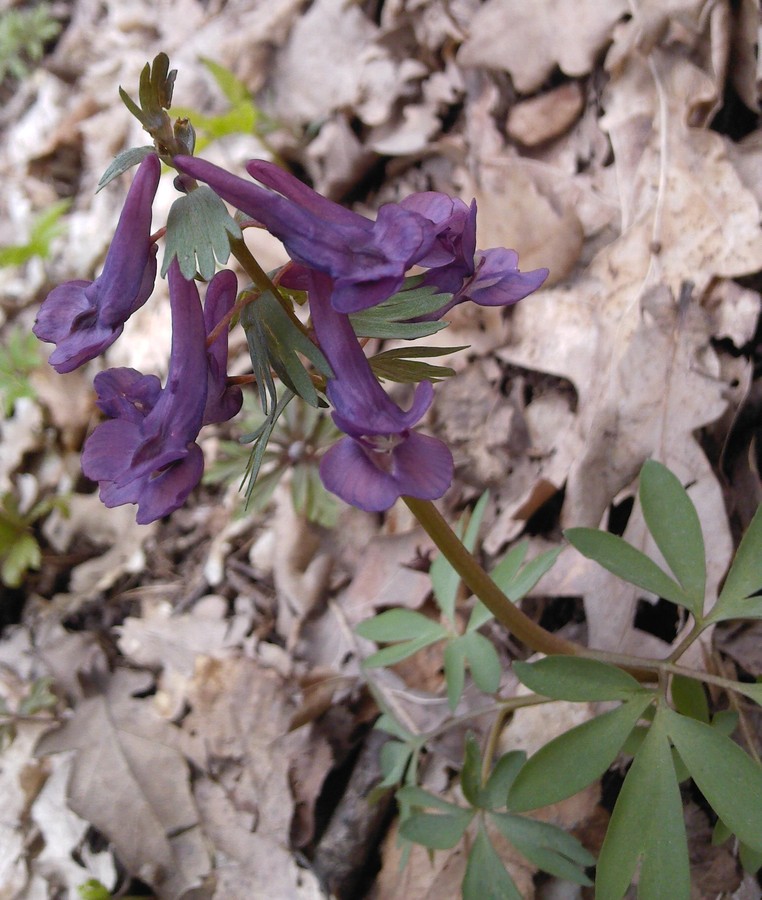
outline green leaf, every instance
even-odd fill
[[[733,686],[734,690],[755,701],[757,704],[762,705],[762,683],[756,682],[758,683],[735,682]]]
[[[278,419],[282,415],[288,404],[296,396],[290,391],[286,390],[276,405],[271,408],[264,423],[251,435],[246,436],[240,441],[253,442],[253,447],[245,471],[244,480],[247,484],[246,491],[246,504],[250,502],[269,441]]]
[[[671,694],[673,702],[678,712],[702,722],[709,724],[710,718],[708,702],[703,685],[700,681],[680,675],[674,675],[671,682]]]
[[[355,631],[362,637],[380,643],[385,643],[422,637],[440,639],[447,636],[447,632],[442,625],[418,612],[402,608],[394,608],[381,613],[358,624]]]
[[[506,813],[492,813],[489,818],[501,832],[529,861],[542,870],[559,878],[581,885],[592,885],[591,881],[580,868],[595,865],[595,859],[574,837],[552,824]]]
[[[743,537],[736,553],[717,602],[707,621],[719,621],[730,618],[762,617],[762,598],[758,597],[748,600],[754,594],[762,590],[762,505],[760,505]]]
[[[466,634],[460,639],[474,682],[479,689],[485,693],[492,694],[498,690],[502,673],[502,667],[496,650],[492,643],[478,632],[473,631]]]
[[[596,897],[607,900],[618,900],[624,896],[640,860],[638,896],[644,900],[686,900],[690,895],[690,871],[682,805],[663,714],[667,710],[659,710],[628,773],[616,803],[598,861],[596,877]]]
[[[350,320],[358,337],[371,337],[389,339],[414,339],[431,335],[446,327],[448,323],[441,321],[412,322],[408,321],[435,311],[443,307],[451,298],[452,294],[437,294],[435,287],[415,287],[399,292],[376,306],[351,315]]]
[[[491,571],[490,576],[498,587],[505,592],[507,587],[513,582],[518,573],[525,558],[529,545],[528,540],[523,540],[510,549]]]
[[[521,682],[535,693],[558,700],[581,701],[624,700],[645,690],[635,678],[617,667],[596,660],[579,657],[563,656],[548,656],[534,663],[518,662],[513,663],[513,670]]]
[[[457,812],[432,814],[423,812],[413,813],[400,824],[399,834],[404,838],[434,850],[443,849],[451,849],[460,841],[473,816],[474,811],[458,808]]]
[[[407,785],[397,791],[396,797],[399,802],[411,807],[428,808],[433,808],[443,812],[454,814],[465,812],[471,814],[472,810],[466,810],[454,803],[450,802],[415,785]]]
[[[486,785],[484,801],[486,807],[493,810],[506,806],[508,793],[518,773],[526,760],[526,753],[522,751],[510,751],[498,759],[490,775]]]
[[[679,479],[665,465],[649,459],[643,466],[640,475],[639,495],[643,513],[647,526],[665,560],[692,604],[690,608],[696,618],[702,617],[706,584],[706,561],[703,534],[696,509]]]
[[[647,707],[652,701],[652,695],[636,694],[621,706],[584,723],[552,740],[531,757],[519,773],[509,793],[508,808],[520,812],[556,803],[578,792],[601,776],[609,767]]]
[[[729,828],[754,851],[762,852],[762,769],[734,742],[710,726],[666,709],[667,723],[670,737],[696,784],[712,807]]]
[[[67,212],[71,204],[71,200],[63,199],[52,204],[39,214],[32,222],[28,240],[23,244],[0,247],[0,267],[19,266],[36,257],[47,259],[50,255],[52,241],[66,230],[64,224],[60,221],[62,216]]]
[[[238,79],[232,71],[208,57],[201,57],[200,61],[209,71],[212,75],[228,101],[232,104],[236,104],[242,101],[251,101],[251,96],[245,83]]]
[[[391,645],[383,648],[368,656],[363,662],[364,668],[378,668],[391,666],[406,659],[439,640],[442,636],[423,636]]]
[[[18,710],[19,715],[30,716],[54,707],[57,702],[57,697],[51,692],[50,688],[54,682],[51,677],[45,676],[35,680],[32,684],[29,692],[19,705]]]
[[[155,147],[151,145],[149,146],[143,146],[129,149],[118,154],[102,175],[98,183],[95,194],[97,193],[117,177],[127,171],[134,166],[138,165],[148,156],[156,153]]]
[[[741,841],[739,851],[739,858],[745,872],[754,875],[762,868],[762,852],[754,850]]]
[[[618,536],[597,529],[583,528],[566,529],[564,533],[571,544],[580,552],[620,578],[672,602],[691,609],[692,602],[679,585],[648,557]]]
[[[461,787],[465,798],[473,807],[482,807],[484,792],[482,785],[482,755],[477,741],[472,732],[466,734],[464,756],[460,775]]]
[[[229,214],[224,203],[212,189],[205,185],[201,186],[173,202],[168,215],[164,257],[161,274],[165,276],[173,259],[177,258],[182,275],[187,279],[192,279],[197,271],[205,281],[211,280],[216,270],[215,256],[222,266],[226,263],[230,253],[230,239],[239,239],[241,235],[240,227]]]
[[[542,577],[554,564],[562,548],[560,547],[543,552],[524,566],[510,583],[506,584],[503,590],[511,601],[515,603],[522,599],[539,581]]]
[[[416,383],[426,379],[435,382],[454,375],[455,371],[451,367],[433,365],[421,362],[419,358],[439,356],[465,349],[465,346],[453,347],[424,347],[416,346],[409,348],[400,348],[387,350],[370,357],[369,362],[375,375],[381,380],[385,379],[400,383]]]
[[[2,401],[3,415],[7,417],[12,414],[16,401],[24,397],[35,398],[35,390],[28,377],[42,362],[39,343],[35,335],[21,328],[14,328],[10,332],[4,345],[0,347],[0,397]]]
[[[463,900],[522,900],[521,894],[494,848],[481,822],[471,849],[461,890]]]
[[[12,544],[4,546],[0,552],[0,578],[9,587],[15,588],[21,585],[28,570],[33,569],[39,569],[41,562],[41,553],[39,545],[33,534],[25,532],[17,535]]]
[[[102,883],[96,879],[92,878],[77,887],[77,892],[81,900],[111,900],[111,895],[107,888]]]
[[[247,304],[246,309],[250,308],[247,318],[247,324],[257,320],[260,324],[260,332],[266,334],[267,357],[272,367],[285,385],[316,409],[319,405],[318,395],[308,372],[300,359],[299,354],[305,356],[321,374],[331,378],[333,373],[322,352],[295,324],[272,293],[268,291],[251,303]]]
[[[383,713],[375,723],[374,728],[399,738],[404,744],[414,739],[414,735],[398,722],[397,720],[387,713]]]
[[[430,568],[429,574],[431,579],[436,601],[442,611],[452,624],[455,619],[455,604],[459,585],[461,579],[446,556],[440,553],[434,560]],[[469,551],[473,551],[486,508],[489,492],[485,492],[478,501],[469,519],[466,513],[462,516],[455,528],[456,533],[460,536],[465,526],[465,534],[462,539],[464,545]],[[467,526],[463,523],[468,522]]]
[[[461,638],[456,638],[447,642],[443,655],[444,672],[449,708],[454,711],[462,695],[465,682],[465,656],[463,643]]]
[[[381,748],[379,756],[381,770],[384,776],[383,780],[376,786],[379,788],[389,788],[400,783],[403,778],[413,752],[409,744],[394,740],[388,740]]]

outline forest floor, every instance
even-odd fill
[[[564,545],[557,563],[522,603],[526,612],[563,636],[622,653],[666,657],[686,626],[677,607],[616,580],[563,543],[563,527],[606,527],[653,554],[636,498],[638,471],[648,457],[668,465],[688,489],[703,525],[710,593],[722,582],[735,547],[762,498],[762,229],[762,132],[759,113],[758,4],[752,0],[410,0],[55,0],[48,8],[60,26],[22,73],[0,67],[0,250],[0,262],[0,563],[4,564],[0,595],[0,898],[79,898],[78,888],[94,878],[115,896],[250,898],[457,898],[466,862],[462,846],[430,856],[417,846],[402,870],[392,804],[367,805],[383,735],[373,728],[381,696],[415,732],[441,731],[425,762],[424,787],[447,793],[460,766],[467,729],[483,739],[490,722],[472,714],[485,700],[469,681],[450,728],[441,650],[436,645],[387,670],[366,670],[361,663],[376,647],[353,631],[358,622],[394,605],[435,616],[427,570],[435,548],[402,503],[380,516],[349,509],[318,493],[295,510],[288,474],[259,509],[247,510],[238,487],[249,450],[234,440],[252,430],[258,404],[253,390],[238,421],[202,433],[208,476],[184,507],[163,521],[139,527],[133,506],[106,509],[80,470],[81,445],[98,420],[91,379],[106,363],[166,375],[171,323],[164,282],[106,356],[62,377],[46,365],[47,347],[28,340],[40,301],[59,282],[98,274],[130,180],[124,175],[96,194],[98,180],[119,151],[149,142],[118,97],[119,85],[135,97],[142,66],[163,50],[178,71],[174,104],[195,121],[205,157],[240,174],[251,157],[276,158],[323,194],[366,213],[416,190],[439,190],[478,201],[478,247],[515,247],[522,271],[550,268],[544,289],[508,310],[458,307],[448,327],[425,343],[469,349],[442,357],[457,373],[439,384],[427,428],[450,444],[457,478],[440,506],[451,523],[489,490],[478,552],[488,564],[524,538],[530,556]],[[711,845],[712,823],[699,792],[683,787],[695,897],[759,898],[759,881],[743,872],[731,845]],[[733,677],[762,675],[762,628],[749,623],[706,631],[685,662]],[[554,819],[597,853],[624,770],[620,760],[601,781],[553,811]],[[596,713],[590,704],[558,704],[524,710],[506,724],[500,747],[528,750]],[[589,891],[539,875],[525,860],[505,859],[526,898],[588,897]],[[485,628],[506,667],[500,697],[518,690],[508,662],[530,653],[493,623]],[[740,709],[740,741],[760,752],[762,715],[752,704]],[[277,242],[259,234],[249,244],[265,270],[287,259]],[[174,193],[167,173],[157,195],[153,227],[162,225]],[[231,370],[242,374],[249,363],[243,334],[231,335]],[[0,17],[37,6],[0,0]],[[205,58],[233,73],[221,83]],[[305,424],[296,416],[289,434],[295,444]]]

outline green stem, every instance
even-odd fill
[[[533,650],[549,655],[571,655],[595,659],[621,667],[641,681],[653,681],[664,661],[648,659],[590,649],[547,631],[522,612],[499,588],[475,558],[465,547],[432,502],[404,496],[405,503],[468,587],[484,604],[501,624],[517,638]]]
[[[698,638],[706,627],[706,623],[702,621],[696,621],[690,631],[680,642],[674,649],[668,658],[670,663],[675,663]]]
[[[513,635],[534,650],[546,654],[587,655],[586,649],[578,644],[560,637],[544,629],[514,605],[489,576],[472,554],[468,551],[432,502],[404,496],[405,503],[468,587]]]
[[[297,328],[308,337],[312,339],[307,329],[295,314],[292,304],[286,300],[267,274],[262,268],[247,246],[242,238],[235,239],[231,237],[230,242],[231,251],[249,276],[260,293],[271,292]]]

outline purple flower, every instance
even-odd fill
[[[548,276],[548,269],[543,268],[524,273],[517,268],[518,256],[514,250],[498,248],[476,252],[476,201],[467,208],[463,201],[433,192],[422,192],[404,199],[400,205],[416,212],[438,224],[437,244],[451,255],[444,263],[429,260],[421,263],[430,267],[422,284],[435,286],[439,292],[453,294],[451,300],[439,310],[421,318],[425,320],[439,319],[455,305],[468,300],[484,306],[506,306],[517,302],[539,288]]]
[[[95,377],[99,408],[111,418],[99,425],[87,440],[82,454],[82,467],[86,477],[99,482],[101,500],[109,507],[130,503],[138,504],[137,523],[147,524],[177,509],[200,480],[203,470],[203,454],[195,442],[203,422],[209,380],[206,341],[207,332],[198,292],[194,283],[183,278],[175,260],[169,270],[169,281],[173,331],[170,365],[166,385],[162,388],[158,379],[129,368],[109,369]]]
[[[404,412],[389,398],[374,376],[347,316],[335,310],[331,303],[332,282],[327,276],[314,272],[311,278],[310,305],[315,331],[319,344],[336,377],[328,381],[326,393],[334,409],[333,418],[337,427],[348,434],[325,454],[319,467],[324,486],[350,504],[368,511],[387,510],[400,495],[432,500],[441,497],[450,485],[453,474],[453,461],[449,449],[438,439],[416,433],[410,429],[422,418],[433,400],[433,389],[429,381],[418,385],[411,408]]]
[[[203,424],[220,423],[233,418],[240,410],[243,400],[241,388],[227,385],[228,329],[226,325],[207,348],[208,378],[207,397],[203,420]],[[214,276],[208,286],[204,303],[204,315],[205,329],[208,336],[232,309],[237,295],[237,279],[232,271],[222,270]]]
[[[121,333],[126,320],[145,303],[152,292],[156,273],[156,245],[150,241],[151,210],[160,175],[160,163],[156,155],[149,155],[141,164],[129,191],[101,274],[92,282],[81,280],[67,282],[54,288],[42,304],[33,330],[38,339],[58,345],[49,358],[52,366],[60,373],[69,372],[98,355],[108,348]]]
[[[283,243],[292,259],[310,268],[330,275],[334,283],[331,302],[336,310],[345,313],[355,312],[378,304],[399,290],[409,267],[432,254],[441,264],[453,258],[437,242],[437,229],[429,218],[397,204],[386,204],[380,208],[376,220],[372,221],[321,196],[273,164],[254,160],[247,165],[247,172],[272,189],[267,189],[235,176],[204,160],[178,155],[174,161],[180,171],[207,183],[224,199],[263,225]]]

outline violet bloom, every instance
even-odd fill
[[[199,296],[194,282],[184,280],[175,260],[168,271],[173,331],[170,363],[166,386],[162,389],[158,377],[144,375],[131,368],[115,368],[100,373],[95,379],[99,408],[111,418],[97,426],[86,442],[82,456],[82,467],[86,477],[99,482],[101,499],[108,508],[128,503],[138,504],[137,523],[146,524],[177,510],[200,480],[203,470],[203,452],[195,442],[203,422],[209,380],[205,324]]]
[[[220,423],[233,418],[240,410],[243,400],[241,388],[227,385],[228,329],[226,325],[207,349],[208,377],[207,397],[203,420],[203,424]],[[227,314],[232,310],[237,294],[237,278],[231,270],[222,270],[213,277],[208,286],[204,303],[204,318],[206,334],[210,334]]]
[[[453,475],[453,461],[449,449],[438,439],[411,431],[426,412],[433,398],[433,387],[428,381],[418,385],[411,408],[403,412],[387,395],[374,376],[347,316],[335,310],[331,304],[332,282],[325,274],[313,273],[311,278],[310,309],[318,342],[336,377],[329,380],[326,393],[334,408],[333,421],[347,435],[327,452],[321,461],[320,473],[324,486],[350,504],[367,511],[387,510],[400,495],[432,500],[441,497],[450,485]]]
[[[412,265],[430,256],[440,265],[452,260],[452,255],[437,244],[437,229],[430,218],[396,204],[386,204],[379,209],[376,220],[372,221],[323,197],[275,165],[262,161],[250,161],[246,170],[271,190],[238,177],[204,160],[178,155],[173,161],[180,171],[206,183],[221,197],[263,225],[282,242],[294,261],[331,276],[334,286],[331,302],[336,310],[345,313],[356,312],[377,305],[400,289],[407,271]]]
[[[401,206],[419,213],[438,225],[437,244],[451,254],[451,260],[444,263],[428,261],[421,264],[430,266],[422,284],[435,286],[439,292],[453,294],[451,300],[440,309],[421,319],[438,319],[456,305],[469,300],[483,306],[506,306],[518,302],[539,288],[548,277],[548,269],[543,268],[523,273],[518,270],[518,254],[513,250],[498,248],[483,251],[476,251],[476,201],[467,208],[463,201],[432,192],[414,194],[402,201]],[[443,197],[450,202],[450,207],[443,201]]]
[[[67,373],[100,354],[112,344],[121,333],[126,320],[145,303],[152,292],[156,274],[156,245],[150,240],[151,210],[160,177],[160,164],[157,156],[149,155],[141,164],[131,186],[101,273],[94,281],[77,280],[64,283],[53,289],[42,304],[32,331],[40,340],[57,344],[48,361],[60,373]]]

